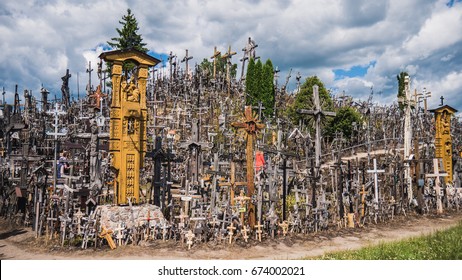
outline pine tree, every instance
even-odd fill
[[[146,44],[147,43],[143,43],[143,40],[140,34],[137,33],[139,30],[137,19],[135,18],[134,14],[132,14],[130,9],[127,9],[127,14],[123,16],[121,21],[118,22],[123,26],[122,29],[116,28],[116,30],[120,37],[111,38],[112,41],[107,42],[112,48],[121,50],[134,49],[141,52],[147,53],[149,49],[145,48]]]
[[[402,111],[404,107],[404,103],[400,100],[404,100],[406,97],[406,95],[404,91],[405,89],[405,85],[404,80],[405,82],[405,77],[409,75],[408,74],[407,72],[401,72],[398,76],[397,74],[398,86],[398,93],[397,95],[399,103],[399,107]]]
[[[273,115],[275,100],[274,77],[274,70],[273,65],[270,59],[268,59],[263,66],[262,74],[261,79],[262,90],[261,95],[261,100],[265,108],[264,113],[266,117],[272,116]]]
[[[251,106],[249,105],[253,105],[256,101],[255,102],[256,97],[256,93],[254,87],[255,81],[254,83],[255,75],[255,60],[252,58],[250,58],[249,63],[247,67],[246,80],[245,79],[246,93],[246,105]]]

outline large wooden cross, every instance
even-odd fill
[[[253,113],[251,106],[245,106],[244,119],[242,122],[233,122],[231,125],[236,128],[243,129],[246,133],[246,148],[247,170],[247,187],[248,195],[252,196],[254,192],[254,155],[253,151],[254,147],[254,139],[259,131],[260,131],[265,127]],[[250,226],[253,227],[255,224],[255,206],[250,202],[248,213],[249,221]]]
[[[313,97],[315,106],[314,110],[299,109],[297,112],[303,114],[313,115],[315,119],[315,128],[316,132],[315,145],[315,166],[318,170],[320,166],[321,148],[321,120],[323,116],[336,116],[336,112],[323,111],[320,104],[319,93],[319,86],[314,84],[313,89]]]
[[[229,84],[231,79],[230,76],[229,70],[229,66],[231,63],[231,59],[236,53],[235,51],[231,51],[231,44],[228,48],[228,52],[224,54],[221,58],[224,58],[226,61],[226,80],[228,83],[228,91],[229,89]],[[229,95],[229,92],[228,93]]]
[[[221,53],[222,52],[218,51],[216,45],[214,48],[214,52],[212,56],[209,58],[213,59],[213,79],[217,78],[216,77],[216,61],[219,56],[220,58]]]
[[[433,158],[433,167],[434,173],[432,174],[426,174],[425,176],[426,178],[433,177],[435,178],[435,188],[436,196],[437,210],[437,214],[441,214],[443,213],[440,190],[441,184],[440,179],[438,178],[448,176],[448,174],[446,173],[440,173],[439,170],[439,163],[437,158]]]

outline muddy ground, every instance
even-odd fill
[[[28,228],[14,228],[6,221],[0,218],[0,259],[39,260],[64,259],[95,260],[119,259],[123,260],[156,259],[166,260],[175,259],[237,259],[241,260],[250,259],[295,259],[319,256],[332,251],[351,249],[356,249],[373,244],[417,236],[448,228],[457,224],[462,221],[462,213],[446,213],[438,216],[434,215],[416,216],[417,215],[399,216],[385,223],[365,225],[363,228],[345,229],[332,228],[326,231],[304,235],[293,234],[286,237],[281,236],[274,239],[266,239],[261,242],[251,240],[247,243],[241,240],[231,245],[227,244],[195,244],[189,251],[186,245],[179,242],[169,241],[156,241],[142,244],[139,246],[127,245],[111,251],[107,245],[100,248],[91,248],[83,250],[78,247],[60,246],[57,241],[48,241],[44,238],[36,239],[33,231]]]

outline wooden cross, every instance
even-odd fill
[[[254,192],[254,159],[253,142],[256,137],[257,133],[263,129],[266,126],[260,122],[257,117],[253,114],[251,106],[245,106],[244,119],[242,122],[233,122],[231,125],[236,128],[243,129],[246,133],[246,148],[247,170],[247,187],[248,195],[252,196]],[[255,206],[251,203],[248,212],[249,222],[251,226],[255,226]]]
[[[378,206],[379,193],[378,192],[378,173],[382,173],[386,171],[384,170],[378,170],[377,167],[377,162],[375,157],[373,160],[374,169],[372,170],[367,170],[367,173],[373,173],[374,175],[374,185],[375,197],[374,197],[376,205]]]
[[[427,98],[431,97],[431,92],[427,92],[426,88],[424,86],[423,91],[422,95],[423,93],[424,104],[424,112],[427,113]]]
[[[234,199],[239,205],[239,211],[241,214],[241,225],[244,225],[244,219],[245,207],[248,202],[249,202],[250,199],[251,198],[244,195],[244,191],[242,189],[239,196],[234,198]]]
[[[248,243],[248,239],[249,237],[247,233],[249,232],[249,229],[244,225],[242,230],[241,230],[243,237],[246,243],[247,241]]]
[[[236,227],[235,228],[231,222],[230,226],[227,227],[227,228],[229,231],[229,244],[232,244],[232,240],[234,233],[233,231],[237,228]]]
[[[217,50],[217,49],[216,45],[214,48],[214,52],[212,56],[209,58],[213,59],[213,79],[217,78],[216,77],[216,60],[221,54],[221,52]]]
[[[361,205],[362,203],[361,212],[361,217],[364,217],[365,215],[365,199],[367,192],[365,190],[365,185],[363,182],[362,187],[362,188],[360,192],[359,192],[361,196]]]
[[[74,218],[76,219],[77,227],[77,234],[81,234],[81,219],[82,219],[84,215],[81,211],[79,207],[78,210],[75,214],[74,212]]]
[[[186,53],[184,58],[180,61],[183,62],[185,62],[186,66],[186,76],[188,79],[189,75],[189,68],[188,61],[194,58],[192,56],[188,56],[188,49],[186,49]]]
[[[289,225],[287,221],[288,220],[284,220],[281,224],[280,222],[279,225],[282,229],[283,231],[283,235],[286,236],[288,232]]]
[[[301,109],[296,112],[303,114],[313,115],[315,119],[315,129],[316,133],[315,142],[315,175],[314,173],[315,179],[319,177],[320,170],[321,152],[321,119],[325,116],[332,116],[330,117],[336,116],[336,112],[324,111],[322,110],[319,97],[319,86],[314,84],[313,89],[313,96],[315,108],[312,110]],[[315,184],[313,187],[313,201],[315,201]]]
[[[442,214],[443,212],[441,199],[441,195],[440,193],[441,191],[440,186],[441,188],[441,183],[439,178],[442,177],[448,176],[448,174],[446,173],[440,173],[439,170],[439,161],[436,157],[433,160],[433,167],[434,173],[432,174],[426,174],[425,176],[426,178],[433,177],[435,178],[435,190],[436,194],[437,210],[437,214]]]
[[[259,241],[261,242],[262,232],[263,232],[262,230],[263,224],[262,226],[259,220],[258,223],[255,227],[256,229],[255,233],[256,231],[256,235]]]
[[[116,245],[112,238],[112,235],[113,231],[109,229],[109,230],[104,226],[102,226],[102,230],[99,235],[100,239],[101,238],[107,239],[106,240],[111,249],[115,249],[116,247]]]
[[[230,71],[231,57],[238,53],[234,52],[236,51],[231,51],[231,47],[229,44],[228,52],[223,55],[222,58],[224,58],[226,61],[226,77],[228,89],[228,96],[230,93]]]
[[[175,216],[175,218],[180,219],[180,223],[178,225],[180,229],[184,227],[185,225],[185,218],[186,218],[190,217],[184,213],[183,209],[180,209],[180,214],[179,216]]]
[[[336,112],[323,111],[320,104],[319,93],[319,86],[314,84],[313,89],[313,96],[315,108],[312,110],[301,109],[296,112],[303,114],[313,115],[315,119],[316,138],[315,139],[315,165],[318,170],[320,166],[321,148],[321,120],[323,116],[332,116],[330,117],[336,116]]]
[[[193,243],[193,239],[195,236],[193,232],[191,231],[193,230],[189,230],[185,236],[187,239],[188,250],[190,250]]]

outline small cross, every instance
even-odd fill
[[[286,220],[284,221],[278,225],[282,228],[283,232],[283,235],[286,236],[288,232],[289,225],[287,221]]]
[[[234,234],[233,230],[234,230],[237,228],[232,225],[234,224],[232,224],[226,228],[229,230],[229,244],[232,244],[232,239]]]
[[[195,236],[193,232],[190,229],[185,236],[187,238],[188,250],[190,250],[193,243],[193,241],[192,241]]]
[[[441,102],[440,106],[441,106],[445,105],[443,104],[444,100],[444,98],[442,95],[440,98]]]
[[[244,239],[246,243],[247,241],[248,243],[248,239],[249,237],[247,233],[248,233],[249,229],[247,229],[247,228],[244,224],[242,231],[241,230]]]
[[[258,239],[261,243],[262,231],[263,233],[262,229],[263,225],[262,226],[259,220],[257,225],[255,225],[255,227],[257,230],[255,231],[257,236],[258,236]]]
[[[116,245],[114,241],[113,240],[111,234],[112,236],[113,231],[109,229],[109,230],[104,226],[102,226],[102,230],[100,234],[99,235],[100,238],[103,238],[107,240],[108,244],[112,250],[116,248]]]

